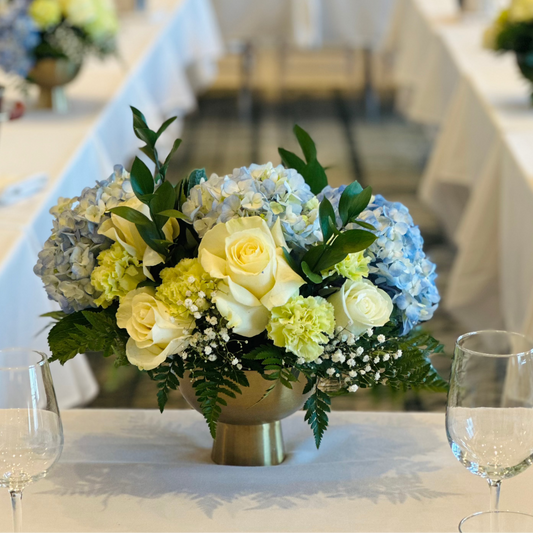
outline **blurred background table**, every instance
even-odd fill
[[[75,410],[63,413],[66,445],[61,460],[46,478],[29,487],[25,493],[24,522],[25,531],[69,531],[280,531],[455,532],[461,517],[488,507],[487,482],[470,473],[454,458],[447,442],[443,414],[371,413],[334,413],[320,451],[316,450],[310,430],[299,412],[283,422],[287,455],[285,462],[275,468],[215,466],[210,460],[211,439],[204,421],[195,411],[168,411],[161,415],[157,411]],[[529,509],[533,473],[531,469],[503,483],[501,507],[522,510]],[[0,531],[11,531],[8,492],[0,500]]]
[[[83,188],[109,176],[117,163],[128,165],[140,145],[133,132],[130,105],[141,108],[150,124],[155,126],[176,113],[182,117],[196,107],[196,91],[207,86],[216,74],[216,61],[223,51],[218,31],[209,0],[153,0],[148,11],[129,14],[123,21],[119,38],[120,57],[101,62],[93,58],[87,62],[78,78],[66,89],[71,108],[67,115],[57,115],[47,110],[31,111],[21,120],[4,124],[0,146],[0,174],[26,176],[43,171],[50,177],[46,189],[35,196],[11,206],[0,207],[0,230],[7,241],[0,253],[0,290],[3,304],[0,311],[0,348],[25,345],[47,352],[46,333],[40,333],[48,321],[38,316],[57,308],[48,300],[39,279],[32,272],[38,253],[51,230],[52,219],[48,212],[58,198],[78,196]],[[52,365],[60,406],[67,407],[85,404],[97,395],[98,387],[83,356],[63,366]],[[182,124],[179,120],[168,136],[179,136]]]

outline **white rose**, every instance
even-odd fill
[[[157,265],[163,262],[164,258],[148,246],[142,238],[134,224],[123,218],[115,214],[111,214],[111,218],[103,222],[98,231],[101,234],[122,245],[129,254],[142,262],[144,275],[153,281],[153,278],[148,269],[148,267]],[[179,235],[179,225],[176,219],[169,218],[163,229],[166,239],[172,241]],[[146,217],[150,218],[149,207],[135,197],[119,205],[123,206],[127,206],[143,213]]]
[[[361,334],[369,328],[381,326],[385,325],[388,321],[393,310],[393,304],[391,299],[387,293],[382,290],[377,288],[373,283],[367,280],[354,281],[352,280],[347,280],[339,291],[330,296],[327,300],[335,307],[335,315],[336,325],[344,328],[353,334],[357,336]]]
[[[304,280],[290,268],[283,255],[282,247],[287,247],[282,234],[279,219],[271,230],[265,221],[259,217],[233,219],[225,223],[220,223],[206,233],[200,244],[199,251],[199,258],[203,268],[214,278],[223,280],[214,299],[219,311],[229,322],[235,333],[248,337],[252,337],[264,331],[269,319],[269,311],[274,307],[284,305],[293,295],[297,294],[300,286],[304,284]]]
[[[126,354],[129,362],[143,370],[150,370],[158,366],[165,361],[168,356],[179,352],[188,346],[189,334],[185,335],[184,330],[191,331],[194,327],[194,320],[171,317],[165,304],[155,298],[154,288],[144,287],[129,292],[121,301],[116,317],[118,326],[126,330],[130,336],[126,348]]]

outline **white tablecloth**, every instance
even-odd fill
[[[288,455],[285,462],[275,467],[223,467],[210,462],[211,440],[203,418],[194,411],[167,411],[162,415],[154,411],[108,411],[88,410],[64,412],[65,446],[63,457],[46,479],[27,488],[24,499],[25,531],[78,532],[113,531],[278,531],[453,532],[463,516],[488,508],[488,487],[486,481],[468,472],[453,456],[446,439],[443,414],[334,412],[320,452],[316,450],[309,428],[303,420],[303,413],[297,413],[282,423]],[[533,470],[503,482],[501,508],[531,512]],[[11,531],[9,498],[6,490],[0,500],[0,531]]]
[[[133,134],[130,104],[143,111],[151,126],[156,127],[172,114],[183,115],[195,107],[195,88],[209,84],[216,71],[216,61],[222,50],[218,29],[209,0],[152,0],[148,12],[131,14],[124,22],[119,37],[120,61],[109,59],[104,62],[89,59],[78,78],[66,89],[71,108],[68,116],[55,115],[47,111],[32,111],[21,120],[3,125],[0,146],[0,174],[25,176],[44,171],[51,179],[45,191],[13,206],[0,208],[0,227],[9,243],[0,249],[0,347],[23,345],[47,351],[46,334],[36,335],[48,322],[38,316],[56,308],[47,299],[40,281],[32,272],[40,248],[50,233],[51,217],[48,212],[59,196],[70,197],[80,194],[83,188],[109,176],[115,163],[128,164],[140,144]],[[60,404],[64,407],[80,405],[90,400],[98,390],[83,356],[62,367],[52,365]],[[179,122],[171,133],[177,136],[180,130]]]
[[[213,0],[223,37],[227,43],[237,42],[250,42],[260,44],[292,43],[302,47],[335,46],[374,49],[380,47],[387,36],[395,15],[397,0],[269,0],[265,2],[261,0]]]
[[[482,33],[490,21],[479,17],[434,20],[419,7],[422,0],[406,0],[418,17],[418,24],[426,30],[413,33],[413,49],[425,47],[426,52],[416,66],[407,54],[400,54],[399,66],[404,65],[403,72],[420,70],[418,81],[405,79],[410,92],[402,107],[408,117],[419,122],[438,126],[439,133],[420,188],[421,198],[439,215],[449,236],[457,244],[458,251],[449,280],[449,287],[443,301],[444,306],[470,330],[493,327],[510,329],[533,335],[533,288],[528,280],[533,279],[533,267],[527,252],[532,226],[527,214],[533,209],[533,203],[525,205],[530,197],[525,193],[519,197],[509,191],[528,191],[533,173],[533,163],[528,155],[533,131],[533,111],[529,98],[531,89],[527,81],[521,77],[512,54],[499,55],[482,48]]]

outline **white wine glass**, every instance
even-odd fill
[[[11,497],[13,513],[13,527],[15,532],[21,531],[22,523],[22,496],[24,488],[30,483],[43,478],[60,457],[63,446],[63,430],[49,366],[46,355],[23,348],[0,350],[0,487],[7,488]]]
[[[533,343],[523,335],[506,331],[486,330],[463,335],[457,340],[454,355],[446,415],[446,427],[449,444],[456,458],[471,472],[487,480],[490,488],[490,506],[487,518],[491,524],[489,531],[505,531],[505,521],[499,521],[499,499],[502,480],[518,475],[531,465],[533,458]],[[480,513],[476,513],[477,521],[481,520]]]

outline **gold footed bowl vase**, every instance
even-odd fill
[[[304,395],[302,394],[307,381],[302,375],[298,382],[292,383],[293,388],[289,389],[278,383],[266,398],[261,400],[273,382],[266,380],[257,372],[250,371],[245,373],[251,387],[241,387],[242,395],[237,394],[235,399],[224,397],[228,406],[223,406],[217,427],[217,431],[212,450],[212,460],[216,463],[222,465],[247,466],[274,466],[283,462],[285,455],[281,424],[281,420],[300,410],[311,393]],[[190,406],[201,413],[190,378],[190,374],[186,372],[184,379],[180,380],[180,391]]]
[[[28,80],[39,87],[39,95],[37,107],[41,109],[52,109],[59,113],[66,113],[68,110],[68,101],[64,90],[64,86],[71,82],[78,74],[81,68],[81,63],[75,63],[66,59],[59,59],[47,58],[39,60],[28,74]]]

